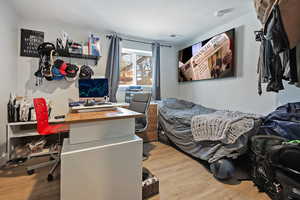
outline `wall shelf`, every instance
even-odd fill
[[[98,61],[101,58],[98,56],[89,55],[85,55],[79,54],[69,53],[63,50],[57,50],[57,55],[55,56],[59,57],[74,58],[79,59],[94,60],[96,65],[97,65]]]

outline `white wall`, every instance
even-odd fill
[[[1,35],[0,40],[0,50],[1,72],[1,80],[0,89],[1,93],[0,98],[0,111],[1,109],[0,118],[0,159],[2,153],[5,149],[3,149],[6,138],[6,130],[5,126],[7,121],[7,107],[6,107],[9,97],[10,92],[14,92],[16,89],[17,68],[16,64],[17,50],[17,36],[16,15],[15,11],[10,4],[9,1],[0,0],[0,34]]]
[[[233,78],[222,79],[218,80],[208,80],[183,83],[179,83],[179,94],[180,98],[190,100],[203,105],[214,108],[221,109],[238,110],[246,112],[252,112],[264,114],[270,112],[279,104],[285,103],[288,101],[299,101],[300,90],[298,90],[298,95],[295,94],[295,87],[289,87],[278,95],[274,93],[265,93],[265,86],[263,87],[264,91],[263,95],[259,96],[257,93],[257,74],[256,72],[259,53],[259,44],[254,39],[254,31],[259,30],[260,26],[253,10],[253,12],[215,29],[194,39],[194,40],[177,48],[181,49],[225,31],[236,27],[236,54],[236,62],[237,76]]]
[[[295,85],[290,85],[286,82],[284,82],[284,84],[285,90],[280,92],[276,95],[276,105],[281,105],[285,104],[289,102],[300,102],[300,88],[293,86]]]
[[[18,56],[18,84],[17,91],[18,95],[23,96],[35,97],[42,96],[51,99],[54,105],[53,115],[64,114],[68,111],[67,103],[69,98],[76,100],[78,97],[78,89],[76,83],[77,82],[69,83],[63,80],[61,81],[44,81],[43,85],[36,87],[35,84],[35,79],[33,74],[38,68],[38,58],[30,58]],[[71,38],[78,41],[87,41],[90,32],[100,35],[101,39],[102,56],[98,64],[94,69],[96,77],[104,76],[108,49],[109,45],[109,40],[107,40],[105,36],[108,32],[101,30],[91,30],[86,27],[76,27],[66,24],[41,21],[34,21],[23,19],[18,23],[18,29],[23,28],[43,31],[45,34],[45,41],[54,42],[62,30],[63,30],[70,34]],[[176,63],[175,59],[175,48],[162,48],[161,53],[162,95],[164,97],[176,97],[178,92],[176,76],[176,68],[174,67]],[[128,48],[136,48],[142,50],[147,50],[151,51],[151,45],[146,45],[123,41],[121,46]],[[117,95],[119,101],[124,101],[124,91],[120,90]],[[71,61],[78,64],[84,64],[86,61],[76,59],[72,59]],[[89,65],[93,65],[93,61],[89,61]],[[69,58],[64,60],[69,61]]]

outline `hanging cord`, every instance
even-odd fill
[[[50,54],[50,61],[51,69],[54,64],[54,54],[57,52],[54,50],[52,50]]]
[[[52,78],[53,78],[52,69],[54,65],[54,56],[56,52],[55,50],[52,50],[50,54],[50,73]]]

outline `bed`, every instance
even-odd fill
[[[219,141],[206,141],[196,142],[193,137],[191,127],[191,121],[194,116],[211,114],[216,112],[216,109],[209,108],[186,101],[171,98],[173,99],[166,99],[162,100],[159,104],[159,125],[161,130],[160,133],[164,135],[174,144],[181,150],[186,153],[196,158],[213,163],[223,158],[235,159],[246,152],[248,148],[249,137],[256,133],[261,122],[261,120],[255,120],[254,124],[254,128],[245,134],[241,135],[233,144],[225,144]]]

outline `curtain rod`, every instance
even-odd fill
[[[148,42],[137,40],[130,39],[124,38],[121,37],[121,39],[126,41],[135,42],[139,43],[152,45],[154,43]],[[160,44],[160,46],[164,47],[173,48],[171,47],[173,46],[169,45]],[[110,39],[111,37],[111,35],[107,35],[106,37]]]

